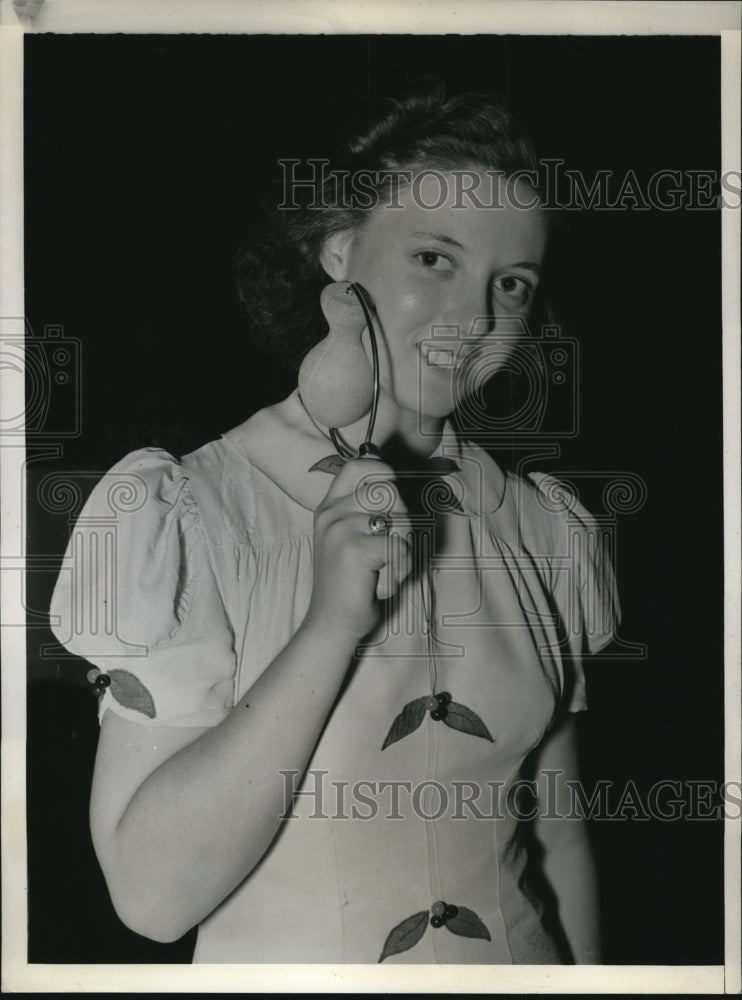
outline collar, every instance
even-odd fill
[[[283,401],[260,411],[243,423],[221,436],[226,446],[236,452],[280,488],[286,494],[306,509],[314,511],[326,494],[330,482],[328,472],[310,469],[335,453],[331,441],[320,434],[308,416],[301,402],[297,389]],[[456,463],[457,470],[445,473],[438,472],[451,486],[465,513],[479,515],[491,513],[500,508],[505,492],[506,476],[494,460],[476,443],[463,439],[447,419],[439,444],[429,458],[447,458]]]

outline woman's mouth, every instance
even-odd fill
[[[448,343],[440,342],[422,341],[419,346],[420,352],[424,362],[427,366],[442,369],[453,369],[461,367],[472,352],[472,345],[464,345],[457,341]]]

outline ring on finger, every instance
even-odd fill
[[[389,533],[392,522],[391,516],[387,513],[377,513],[370,516],[368,520],[368,524],[369,532],[373,535],[385,535]]]

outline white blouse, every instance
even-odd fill
[[[595,521],[570,493],[548,476],[505,474],[481,448],[458,438],[449,427],[433,456],[432,474],[406,477],[422,498],[415,523],[416,551],[427,552],[358,651],[280,831],[256,869],[200,926],[194,961],[246,963],[559,963],[558,936],[532,880],[514,790],[523,762],[562,711],[586,708],[581,655],[601,649],[612,638],[619,612],[613,573]],[[306,613],[312,586],[313,511],[330,486],[329,473],[309,468],[333,450],[312,428],[297,393],[179,461],[158,448],[136,451],[114,467],[97,485],[75,527],[52,602],[52,625],[60,642],[98,667],[110,680],[99,706],[147,726],[205,727],[219,724],[288,642]],[[289,803],[295,775],[275,768]],[[441,692],[449,699],[435,716],[431,697]]]

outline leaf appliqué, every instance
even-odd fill
[[[429,922],[429,915],[427,910],[413,914],[392,929],[387,938],[377,963],[383,962],[385,958],[407,951],[417,944],[424,934]]]
[[[382,751],[395,742],[404,738],[420,726],[425,716],[427,697],[421,697],[408,703],[395,718],[383,744]]]
[[[442,721],[450,728],[494,742],[493,738],[483,721],[475,712],[463,705],[455,702],[450,702],[446,707],[446,714]]]
[[[338,474],[345,464],[346,460],[337,454],[331,454],[321,459],[309,468],[308,472],[319,471],[334,475]]]
[[[112,695],[122,706],[139,712],[150,718],[156,718],[155,704],[149,691],[135,675],[123,669],[111,669],[108,673],[111,679],[110,690]]]
[[[428,460],[426,467],[432,472],[442,475],[450,474],[461,471],[460,467],[456,461],[449,457],[437,456]]]
[[[475,912],[465,907],[457,907],[457,911],[456,915],[447,919],[445,923],[448,930],[457,935],[472,938],[478,938],[491,940],[490,934],[486,926]]]
[[[462,505],[458,498],[453,494],[446,504],[446,510],[451,511],[455,511],[458,513],[465,513]]]

